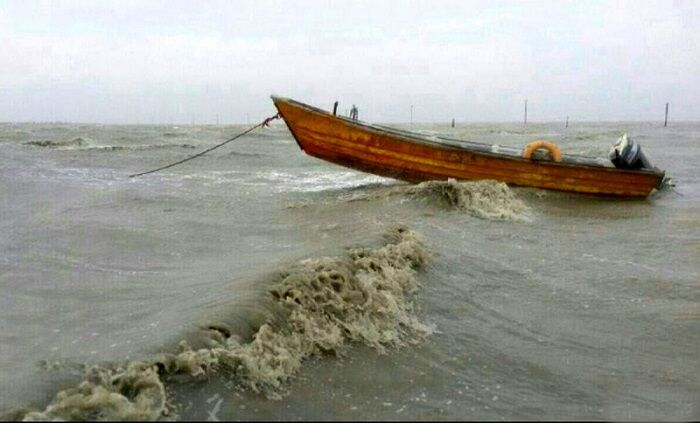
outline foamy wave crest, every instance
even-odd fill
[[[479,218],[494,220],[515,220],[522,218],[522,214],[526,209],[525,205],[505,183],[487,180],[483,181],[466,181],[462,182],[452,179],[446,181],[428,181],[408,188],[408,194],[422,196],[427,195],[437,198],[450,207],[466,211]]]
[[[110,145],[91,146],[80,149],[84,150],[113,151],[141,151],[154,150],[176,148],[180,148],[193,149],[197,146],[190,144],[155,144],[153,145],[126,145],[122,146]]]
[[[90,145],[89,141],[79,137],[69,140],[65,141],[45,140],[40,140],[30,141],[23,144],[40,147],[57,148],[77,148],[86,147]]]
[[[490,180],[470,181],[457,181],[452,178],[445,181],[428,181],[415,185],[402,185],[376,189],[368,192],[356,193],[342,198],[347,201],[364,200],[372,200],[397,195],[423,199],[440,204],[441,206],[465,211],[476,217],[491,220],[520,220],[525,219],[524,214],[528,208],[518,196],[504,183]]]
[[[78,387],[59,392],[44,411],[24,413],[23,420],[154,420],[174,417],[167,400],[165,384],[185,380],[206,380],[206,376],[216,373],[232,377],[242,385],[275,399],[284,392],[284,385],[300,368],[305,359],[315,355],[338,354],[350,343],[364,343],[383,353],[389,347],[416,343],[430,332],[430,327],[420,322],[416,315],[413,298],[419,287],[416,270],[426,262],[429,255],[415,234],[404,227],[396,227],[385,234],[385,245],[379,248],[352,248],[345,256],[308,259],[281,275],[267,292],[278,316],[261,325],[250,342],[244,343],[224,325],[208,327],[211,347],[194,351],[184,340],[176,352],[113,368],[95,367],[89,370],[86,378]]]
[[[307,192],[318,192],[327,190],[347,188],[355,187],[370,184],[377,184],[391,181],[391,180],[375,175],[359,173],[354,171],[335,171],[331,172],[323,171],[309,171],[298,173],[291,173],[275,171],[267,172],[256,172],[251,179],[242,182],[252,185],[263,185],[267,186],[271,183],[276,184],[278,191]]]
[[[141,151],[180,148],[193,149],[197,146],[190,144],[168,144],[124,145],[98,145],[79,137],[72,140],[68,141],[41,140],[26,142],[25,145],[58,149],[63,150],[100,151]]]

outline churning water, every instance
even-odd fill
[[[643,200],[620,200],[504,186],[494,182],[435,182],[412,185],[344,169],[304,155],[281,123],[253,133],[236,143],[161,173],[130,179],[127,175],[178,160],[243,130],[234,126],[117,126],[58,124],[0,124],[0,408],[6,417],[32,419],[489,419],[700,420],[700,124],[675,124],[665,129],[654,123],[591,124],[557,125],[473,124],[452,129],[444,125],[420,125],[415,130],[519,147],[536,138],[554,139],[566,153],[601,156],[624,131],[640,142],[652,163],[666,170],[678,186]]]

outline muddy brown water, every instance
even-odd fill
[[[537,138],[552,139],[566,152],[604,157],[609,146],[625,131],[641,144],[647,157],[674,179],[676,187],[641,200],[620,200],[504,186],[493,182],[410,185],[345,169],[305,156],[281,124],[261,130],[211,154],[160,173],[132,179],[126,175],[175,161],[245,129],[237,126],[119,126],[60,124],[0,124],[0,159],[0,410],[29,418],[128,418],[130,410],[148,410],[139,417],[169,419],[382,419],[386,420],[497,419],[700,420],[700,179],[700,123],[677,123],[665,129],[659,123],[587,123],[583,124],[531,124],[421,125],[419,131],[520,147]],[[280,306],[270,293],[284,283],[310,295],[292,305]],[[66,405],[63,391],[79,398],[107,396],[113,405],[80,410],[76,402]],[[409,257],[395,251],[401,241],[386,235],[401,227],[417,239]],[[272,356],[261,365],[241,359],[240,351],[252,351],[255,342]],[[208,366],[204,358],[225,347],[232,357]],[[253,369],[287,371],[279,377],[257,379]],[[125,377],[131,367],[143,379]],[[184,339],[193,350],[177,346]]]

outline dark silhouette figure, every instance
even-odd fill
[[[350,118],[353,120],[358,120],[358,108],[353,104],[351,109],[350,112]]]

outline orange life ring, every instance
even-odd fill
[[[562,158],[561,152],[557,146],[552,142],[541,140],[536,140],[527,145],[524,149],[522,155],[523,158],[530,159],[535,151],[539,149],[546,149],[551,153],[552,157],[555,162],[560,162]]]

